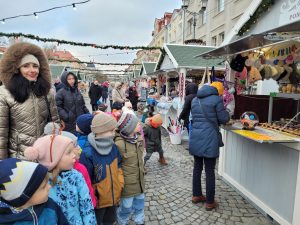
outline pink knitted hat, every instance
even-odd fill
[[[69,144],[73,143],[71,139],[60,135],[47,135],[45,136],[37,139],[34,143],[32,147],[29,147],[25,149],[24,154],[27,159],[32,161],[37,160],[38,162],[39,163],[48,168],[49,171],[52,171],[56,166],[59,162],[65,151],[69,145]]]

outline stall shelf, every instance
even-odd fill
[[[300,94],[295,94],[291,93],[293,94],[283,93],[270,93],[269,105],[268,118],[268,123],[270,123],[272,122],[273,106],[274,99],[275,97],[286,98],[290,98],[298,101],[297,108],[297,112],[299,112],[300,110]]]

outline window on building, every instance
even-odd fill
[[[216,46],[217,44],[217,36],[213,36],[215,37],[212,37],[211,44],[212,46]]]
[[[221,44],[224,40],[225,35],[223,31],[222,33],[219,34],[219,44]]]
[[[205,10],[206,11],[202,11],[201,15],[200,13],[201,19],[201,23],[199,24],[203,25],[206,24],[207,15],[207,11]]]
[[[218,12],[220,12],[224,11],[225,5],[225,0],[218,0]]]
[[[193,28],[193,18],[189,19],[188,22],[187,33],[189,36],[192,32]]]

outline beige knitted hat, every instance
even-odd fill
[[[92,132],[95,134],[105,133],[106,132],[111,131],[117,128],[117,122],[113,117],[102,112],[99,112],[99,113],[95,115],[92,121],[91,128]]]

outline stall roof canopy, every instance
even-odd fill
[[[206,46],[188,45],[187,45],[166,44],[164,47],[175,68],[192,68],[199,69],[207,67],[215,66],[216,67],[222,67],[224,66],[220,66],[223,60],[219,59],[207,59],[195,58],[196,55],[200,53],[204,53],[216,49],[213,47]],[[160,66],[155,70],[160,70],[162,66]]]
[[[134,77],[138,77],[140,74],[140,70],[134,70],[133,75],[134,73]]]
[[[276,43],[282,42],[284,40],[276,39],[272,40],[268,40],[265,38],[266,34],[272,33],[289,32],[299,32],[300,28],[300,23],[299,21],[297,22],[280,27],[264,32],[263,33],[250,35],[234,41],[228,44],[215,49],[210,51],[204,52],[204,53],[199,51],[196,58],[200,57],[205,58],[216,57],[228,55],[232,55],[238,53],[244,52],[248,50],[252,50],[262,48],[262,47]]]
[[[154,62],[143,62],[142,64],[142,68],[140,72],[140,76],[141,75],[149,74],[155,71],[156,65],[158,63]]]
[[[65,66],[61,65],[50,64],[49,67],[50,65],[50,69],[52,77],[56,78],[60,78],[60,77],[65,69]]]

